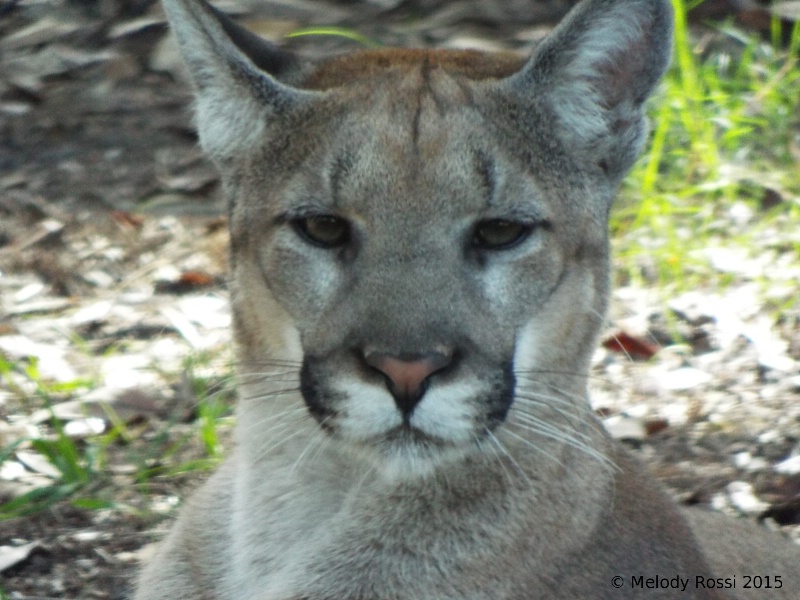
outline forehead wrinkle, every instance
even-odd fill
[[[437,131],[443,128],[428,125],[435,117],[444,118],[448,112],[459,112],[463,107],[472,105],[472,97],[465,85],[426,55],[422,55],[418,62],[401,70],[388,72],[370,88],[362,89],[363,93],[352,97],[351,100],[358,100],[364,108],[363,116],[367,119],[374,118],[377,113],[389,119],[389,130],[402,131],[413,147],[418,147],[427,130]]]
[[[490,153],[482,149],[478,149],[473,152],[473,164],[480,178],[481,183],[485,193],[485,207],[490,208],[495,204],[497,179],[496,181],[496,165]]]
[[[412,119],[411,132],[412,145],[418,149],[420,123],[423,101],[423,96],[430,87],[430,65],[428,57],[426,55],[419,68],[419,82],[417,86],[417,92],[415,96],[415,101],[414,114]]]
[[[430,193],[419,193],[429,186],[442,191],[443,175],[457,176],[458,186],[465,185],[463,192],[474,198],[471,211],[493,206],[497,202],[498,175],[489,149],[484,147],[470,130],[476,119],[481,121],[481,115],[474,107],[474,99],[468,84],[432,63],[424,61],[412,68],[388,78],[384,85],[375,88],[363,96],[361,105],[338,130],[350,137],[356,132],[365,136],[365,144],[351,146],[329,159],[324,181],[330,192],[329,202],[336,208],[365,215],[383,210],[375,194],[402,200],[401,205],[391,204],[386,209],[403,207],[402,212],[428,208],[433,200]],[[440,193],[438,201],[442,209],[450,208],[451,202]]]
[[[355,154],[349,147],[334,156],[328,168],[327,176],[331,199],[332,208],[341,209],[343,204],[343,200],[341,192],[343,185],[343,181],[353,170],[356,159]]]

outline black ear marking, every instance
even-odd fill
[[[239,50],[245,54],[256,67],[279,79],[288,73],[301,68],[302,62],[292,53],[283,50],[274,44],[264,39],[238,24],[231,18],[216,7],[209,5],[215,16],[230,39]]]
[[[322,94],[293,86],[304,73],[305,61],[250,32],[204,0],[162,0],[172,29],[195,85],[195,108],[197,128],[202,146],[218,164],[246,155],[268,138],[278,140],[281,126],[294,114],[318,100]]]

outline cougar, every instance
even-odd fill
[[[525,60],[513,54],[434,50],[370,50],[313,61],[265,42],[201,0],[165,0],[168,16],[196,87],[196,116],[201,145],[219,168],[229,208],[231,288],[239,383],[235,448],[219,470],[187,503],[173,529],[139,579],[136,600],[560,600],[800,598],[800,549],[773,532],[723,516],[683,510],[605,431],[588,406],[587,375],[609,296],[608,214],[618,186],[643,146],[647,129],[642,107],[667,66],[671,51],[672,14],[670,0],[590,0],[580,3]]]

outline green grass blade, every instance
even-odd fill
[[[359,33],[349,29],[337,27],[310,27],[297,30],[287,35],[286,38],[292,38],[306,36],[333,36],[345,38],[358,43],[369,48],[378,48],[382,45]]]

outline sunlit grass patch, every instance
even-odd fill
[[[713,269],[703,250],[718,244],[750,245],[751,237],[783,216],[796,218],[800,207],[800,94],[800,66],[797,52],[800,47],[800,27],[794,26],[789,46],[781,45],[777,33],[771,43],[729,26],[719,26],[717,36],[721,50],[702,49],[689,37],[683,0],[672,0],[676,10],[675,54],[672,66],[650,105],[652,132],[648,149],[627,180],[612,218],[612,231],[616,246],[617,274],[622,281],[657,286],[669,293],[700,285],[724,286],[732,280],[730,274]],[[795,261],[800,261],[796,242],[788,242]],[[740,202],[753,214],[744,219]],[[762,247],[753,244],[755,253]]]
[[[76,436],[68,431],[69,425],[58,417],[53,407],[72,399],[78,399],[97,384],[94,380],[83,379],[67,382],[51,382],[41,376],[35,359],[12,361],[0,357],[0,377],[3,385],[27,411],[48,410],[51,416],[38,427],[40,434],[15,440],[0,450],[0,464],[16,460],[18,449],[37,454],[51,466],[47,470],[52,483],[39,486],[0,504],[0,520],[24,516],[43,510],[63,501],[84,509],[113,508],[121,479],[146,491],[149,482],[155,478],[209,470],[219,463],[224,453],[222,429],[232,427],[233,392],[227,369],[219,366],[220,358],[212,353],[198,353],[186,359],[181,373],[160,373],[168,381],[173,380],[177,395],[183,395],[183,407],[166,418],[128,424],[118,415],[112,404],[97,403],[104,414],[105,428],[101,433]],[[120,469],[109,469],[110,462],[117,467],[127,464],[129,474],[126,478],[114,477]]]

